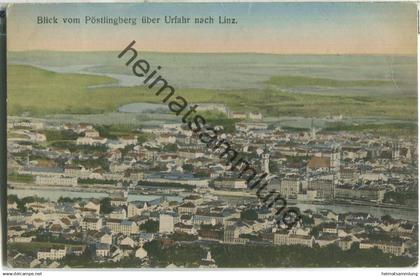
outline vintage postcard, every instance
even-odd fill
[[[417,13],[415,3],[118,3],[15,4],[7,8],[7,228],[7,267],[45,269],[49,268],[172,269],[359,267],[415,267],[418,261]]]

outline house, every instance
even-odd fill
[[[72,246],[69,251],[69,253],[77,256],[81,256],[84,252],[86,248],[86,246],[82,245],[84,246]]]
[[[130,248],[134,248],[136,244],[134,240],[129,237],[125,237],[122,241],[121,239],[120,245],[126,245],[132,247]]]
[[[102,227],[102,218],[98,218],[84,217],[82,221],[82,229],[86,231],[87,230],[92,230],[99,231]]]
[[[53,234],[60,234],[63,230],[62,226],[59,224],[52,224],[49,228],[49,232]]]
[[[9,199],[7,199],[7,210],[16,209],[17,209],[17,202],[13,200]]]
[[[174,172],[167,172],[163,173],[156,173],[148,175],[145,177],[144,181],[148,182],[161,183],[165,184],[166,183],[176,183],[184,185],[188,185],[205,188],[208,187],[209,182],[209,178],[197,177],[196,178],[193,174]]]
[[[109,215],[109,217],[113,219],[126,219],[127,217],[127,212],[124,208],[120,207],[116,207]]]
[[[249,112],[248,114],[248,118],[251,120],[261,120],[263,119],[263,115],[259,112]]]
[[[337,234],[324,233],[314,241],[321,247],[327,246],[336,242],[339,238]]]
[[[150,216],[148,215],[151,213],[147,213],[147,215],[140,215],[142,216],[137,215],[133,217],[130,217],[130,220],[135,222],[136,224],[140,226],[142,224],[148,221]]]
[[[235,179],[223,178],[219,178],[214,181],[214,187],[218,189],[247,189],[247,183],[245,179]]]
[[[307,236],[290,234],[282,232],[278,232],[280,233],[274,233],[273,243],[276,245],[300,245],[308,247],[313,247],[315,243],[315,240],[313,236]]]
[[[65,247],[60,247],[56,248],[52,248],[48,250],[41,250],[37,252],[37,258],[41,260],[45,259],[52,260],[59,260],[63,258],[67,255],[67,248]]]
[[[89,129],[91,130],[87,130],[83,133],[85,134],[84,137],[89,137],[91,138],[100,137],[99,132],[94,129]]]
[[[31,261],[29,267],[32,268],[39,268],[41,264],[41,261],[38,259],[33,259],[35,260]]]
[[[154,233],[140,232],[138,235],[138,239],[139,243],[144,243],[152,241],[155,237],[155,234]]]
[[[190,202],[196,205],[198,205],[202,203],[203,203],[203,198],[201,196],[197,195],[189,195],[182,200],[187,203],[188,202]]]
[[[327,223],[323,225],[321,226],[323,226],[322,231],[322,232],[327,233],[336,234],[338,233],[337,224],[333,223]]]
[[[232,218],[239,218],[240,214],[237,210],[233,209],[226,209],[220,210],[220,207],[219,210],[212,210],[211,212],[203,210],[197,210],[196,214],[193,217],[193,224],[211,224],[213,225],[220,224],[224,225],[226,220],[228,220]]]
[[[140,230],[139,229],[137,225],[134,221],[129,220],[113,219],[108,219],[106,222],[106,226],[114,233],[122,233],[126,235],[134,234],[138,232]]]
[[[87,145],[94,146],[105,145],[107,142],[107,138],[95,137],[78,137],[76,141],[76,144],[79,145]]]
[[[148,207],[147,202],[143,201],[133,201],[128,203],[127,212],[127,217],[130,218],[139,215],[141,215],[142,212],[148,209]]]
[[[28,237],[17,236],[12,239],[14,241],[12,242],[23,243],[30,243],[34,238],[34,236]]]
[[[393,220],[391,219],[386,221],[385,221],[379,224],[379,229],[380,227],[383,231],[388,232],[393,231],[399,229],[400,225],[400,224],[397,220]]]
[[[280,194],[285,197],[288,198],[296,198],[298,193],[300,192],[301,182],[299,178],[297,177],[288,177],[281,180],[280,190]]]
[[[95,128],[91,125],[86,123],[80,123],[75,127],[74,127],[69,124],[65,124],[64,128],[67,129],[75,130],[78,133],[82,133],[86,131],[92,130]]]
[[[257,210],[257,213],[258,219],[268,219],[273,215],[271,211],[267,209],[261,209]]]
[[[339,215],[331,211],[328,211],[327,215],[326,217],[331,220],[336,221],[338,221],[339,217]]]
[[[339,246],[341,250],[345,251],[350,250],[353,243],[354,242],[352,238],[350,237],[352,236],[346,236],[348,237],[341,238],[338,242],[338,246]]]
[[[410,234],[414,233],[415,229],[415,224],[411,223],[407,223],[409,222],[401,224],[400,225],[397,230],[397,232],[408,234]]]
[[[208,212],[197,211],[197,213],[193,216],[192,220],[193,224],[197,225],[206,224],[210,225],[214,225],[218,224],[218,219],[210,213]]]
[[[96,249],[95,250],[96,256],[101,257],[106,257],[110,256],[111,248],[112,247],[108,244],[102,244],[100,243],[96,245]]]
[[[113,238],[112,234],[104,233],[103,232],[99,238],[99,242],[103,244],[107,244],[111,245],[113,242]]]
[[[219,229],[200,229],[196,232],[198,232],[198,239],[201,240],[214,241],[219,242],[223,240],[224,234],[223,230]]]
[[[374,201],[379,201],[379,202],[383,201],[385,193],[385,189],[378,187],[372,187],[365,185],[360,186],[346,185],[340,185],[335,187],[335,197],[340,198],[354,199]]]
[[[141,259],[143,259],[147,257],[148,255],[147,251],[142,247],[139,247],[135,252],[135,257]]]
[[[79,211],[81,216],[84,217],[93,217],[97,216],[97,214],[96,210],[92,209],[84,208],[85,207],[81,207],[77,210]]]
[[[181,222],[179,222],[174,225],[174,231],[177,232],[181,232],[186,233],[191,235],[196,233],[196,232],[192,225],[187,225]]]
[[[160,144],[174,144],[176,141],[176,137],[172,135],[166,134],[163,134],[159,135],[156,139],[156,141]]]
[[[405,244],[401,241],[369,241],[365,240],[360,242],[359,247],[361,249],[366,249],[377,248],[383,252],[392,254],[396,256],[402,256],[405,250]]]
[[[267,221],[263,220],[254,220],[256,221],[252,221],[248,222],[248,227],[250,228],[250,232],[258,232],[260,231],[268,228],[269,224]]]
[[[89,178],[91,173],[91,171],[82,166],[66,165],[64,169],[64,175],[68,177],[87,178]]]
[[[195,214],[197,210],[197,208],[194,203],[190,202],[186,202],[178,206],[178,213],[181,214]]]
[[[311,229],[309,228],[296,228],[298,229],[294,230],[294,234],[300,236],[310,236]]]
[[[75,225],[79,224],[82,218],[81,218],[80,214],[74,213],[76,214],[71,214],[67,216],[67,218],[71,223],[71,225]]]
[[[316,191],[317,198],[321,200],[330,199],[334,197],[335,176],[332,174],[323,174],[325,175],[321,175],[314,177],[310,178],[308,181],[308,190],[312,190]]]
[[[229,244],[246,244],[248,241],[248,239],[240,238],[241,231],[242,230],[234,225],[232,226],[226,226],[224,230],[223,241],[224,243]]]
[[[247,118],[247,114],[244,112],[231,112],[230,115],[231,118],[236,119],[245,119]]]
[[[32,220],[32,225],[36,228],[44,228],[46,224],[46,222],[45,221],[39,218],[36,218]]]
[[[50,209],[49,205],[46,203],[37,202],[33,202],[31,203],[26,203],[25,206],[26,208],[35,210],[36,211],[42,211]]]
[[[83,207],[87,209],[95,210],[96,214],[99,214],[100,212],[100,201],[96,199],[90,201]]]
[[[114,206],[121,207],[127,205],[127,198],[121,197],[114,197],[112,198],[111,198],[110,202],[111,206],[112,206],[116,207]]]
[[[75,187],[77,186],[78,182],[76,177],[56,176],[45,176],[38,175],[35,179],[35,184],[40,185],[58,186]]]
[[[60,219],[59,218],[58,222],[61,226],[63,229],[67,229],[71,226],[71,222],[69,218],[65,217]]]
[[[120,245],[119,248],[120,253],[122,256],[120,257],[127,257],[133,254],[134,248],[130,245]]]
[[[201,259],[200,265],[199,268],[217,268],[216,262],[215,261],[211,256],[211,252],[209,251],[208,250],[206,258]]]

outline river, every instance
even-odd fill
[[[16,195],[20,198],[30,196],[39,196],[48,199],[52,201],[57,201],[59,197],[82,198],[100,198],[110,196],[106,193],[102,192],[76,192],[56,190],[46,190],[24,189],[9,189],[8,194]],[[161,195],[147,195],[129,194],[128,201],[133,201],[138,200],[143,201],[147,201],[155,199],[161,197]],[[174,201],[181,202],[183,197],[178,196],[167,196],[168,201]]]
[[[390,208],[383,208],[372,206],[325,204],[297,203],[299,204],[291,206],[297,206],[302,211],[309,209],[315,211],[319,211],[325,209],[327,209],[339,214],[352,212],[357,213],[359,212],[372,214],[374,216],[379,218],[385,215],[389,215],[394,218],[399,219],[403,219],[413,221],[418,221],[418,214],[416,210],[410,210]],[[17,189],[12,189],[7,192],[18,196],[18,197],[35,196],[41,196],[55,202],[60,196],[74,198],[78,197],[83,198],[99,198],[108,196],[108,193],[92,192],[77,192],[54,190],[39,190]],[[128,197],[128,201],[140,200],[145,201],[152,200],[161,197],[161,195],[142,195],[130,194]],[[220,199],[230,202],[236,202],[245,200],[250,198],[219,196]],[[182,197],[178,196],[167,196],[168,200],[180,202],[182,201]]]

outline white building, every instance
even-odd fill
[[[79,137],[78,139],[77,137],[76,144],[79,145],[92,145],[90,146],[105,145],[107,141],[107,139],[106,138],[96,137]]]
[[[106,223],[106,226],[114,233],[122,233],[128,235],[138,233],[139,229],[137,225],[134,221],[117,219],[108,219]]]
[[[147,202],[139,201],[133,201],[128,203],[127,212],[127,217],[130,218],[139,215],[141,215],[142,212],[148,209]]]
[[[247,189],[247,183],[245,179],[218,179],[214,181],[214,184],[215,188],[222,189]]]
[[[288,198],[296,198],[298,193],[300,192],[300,182],[299,178],[285,178],[281,180],[280,190],[280,194],[285,197]]]
[[[314,237],[312,236],[295,235],[291,234],[283,233],[275,233],[273,242],[277,245],[300,245],[309,247],[313,247],[314,243]]]
[[[45,176],[38,175],[35,179],[35,183],[38,185],[44,185],[63,186],[68,186],[73,187],[77,186],[77,178],[75,177],[52,176]]]
[[[102,219],[100,218],[91,218],[87,217],[82,220],[82,229],[86,231],[86,230],[90,230],[99,231],[102,227]]]
[[[55,260],[59,260],[65,257],[67,253],[67,252],[66,248],[62,248],[56,249],[52,248],[48,251],[38,251],[37,256],[38,259],[44,259]]]
[[[160,214],[159,221],[159,232],[162,233],[170,233],[174,232],[174,226],[179,220],[179,218],[174,214]]]

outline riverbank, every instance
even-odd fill
[[[363,205],[359,203],[331,202],[300,202],[289,200],[288,205],[299,208],[301,211],[308,210],[316,211],[325,210],[330,210],[338,214],[347,213],[368,213],[378,218],[387,215],[397,219],[403,219],[411,221],[418,221],[418,213],[416,209],[408,208],[398,208],[395,206],[383,206],[367,203]],[[13,194],[19,197],[34,196],[40,196],[56,202],[59,197],[86,198],[102,198],[110,195],[109,191],[103,191],[81,190],[77,191],[68,189],[64,190],[59,188],[51,189],[22,189],[16,188],[14,189],[9,189],[7,194]],[[231,193],[227,191],[212,191],[211,194],[220,197],[218,198],[228,202],[232,202],[252,200],[257,197],[251,195],[251,193],[242,192],[244,196],[239,192]],[[134,200],[150,200],[164,196],[166,196],[168,200],[182,201],[182,196],[167,193],[167,195],[156,193],[158,194],[152,194],[130,193],[128,199],[129,201]]]

